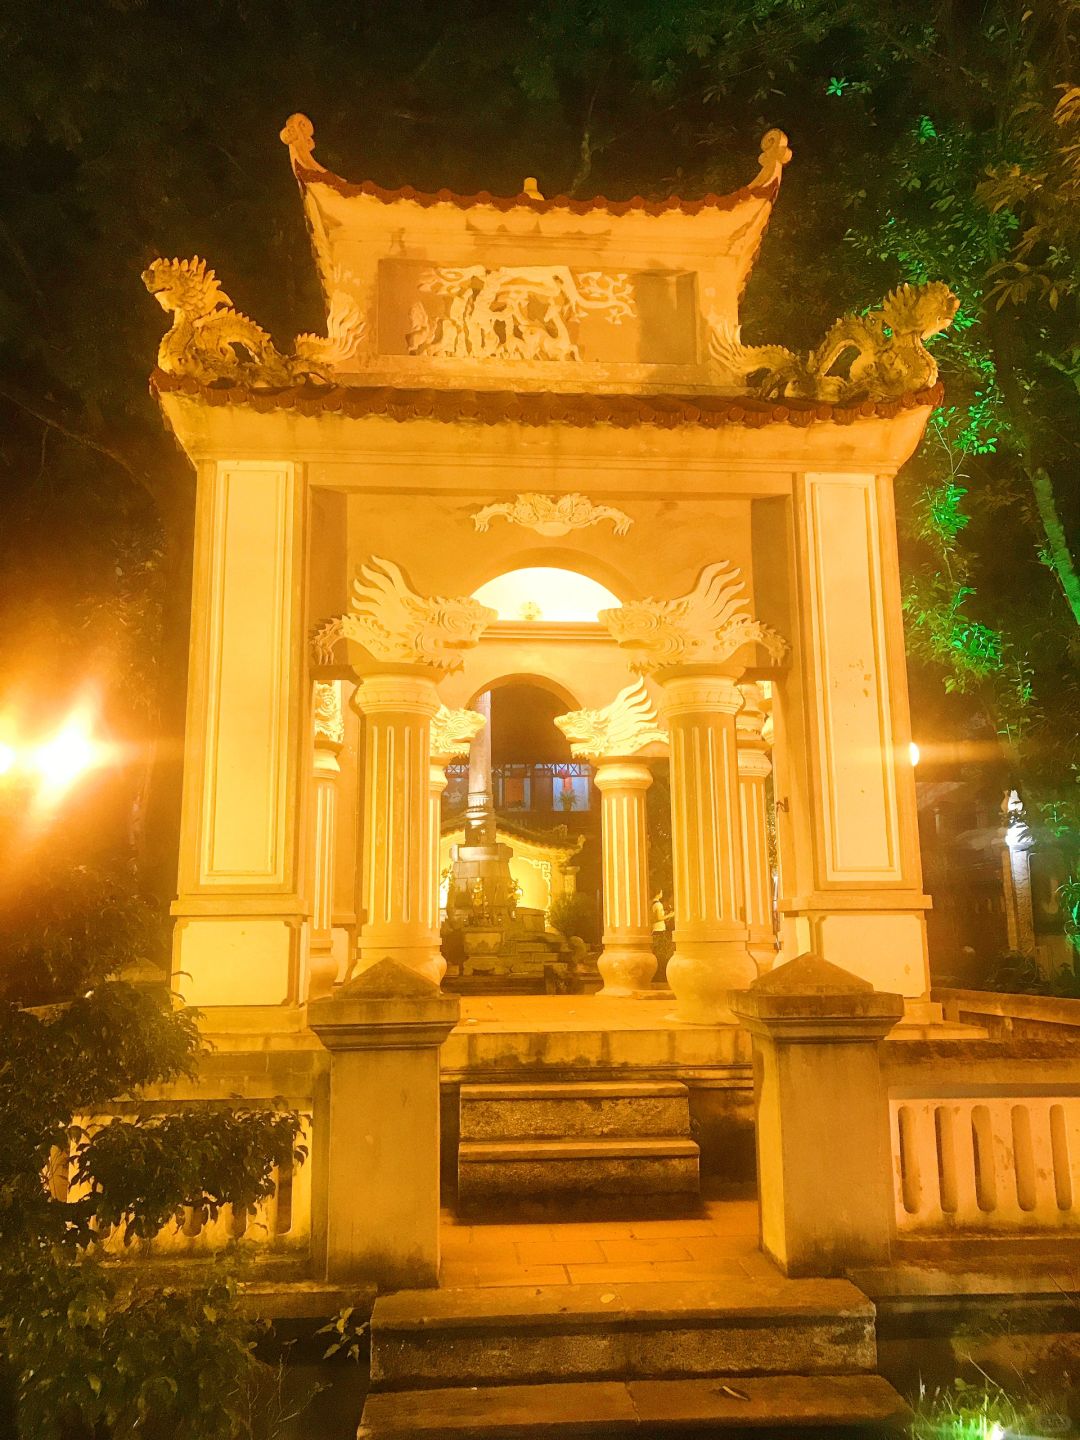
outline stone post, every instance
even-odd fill
[[[776,959],[776,949],[772,897],[772,871],[769,857],[766,783],[772,768],[763,731],[767,716],[761,691],[755,683],[745,683],[738,686],[743,702],[736,719],[739,803],[743,859],[743,888],[749,952],[761,974],[771,969]]]
[[[330,1054],[329,1131],[326,1154],[325,1276],[330,1281],[368,1281],[386,1288],[430,1287],[438,1284],[440,1191],[439,1184],[439,1048],[459,1018],[459,1003],[413,969],[392,959],[383,959],[328,997],[310,1003],[307,1022]]]
[[[367,674],[359,683],[353,701],[366,717],[363,846],[363,903],[365,918],[360,934],[358,969],[362,972],[386,957],[397,959],[437,985],[445,969],[430,922],[430,726],[440,706],[432,673]]]
[[[875,992],[871,984],[809,953],[770,972],[732,1000],[735,1013],[753,1036],[758,1173],[762,1248],[788,1276],[837,1276],[853,1265],[888,1263],[893,1229],[892,1162],[887,1097],[880,1070],[880,1042],[904,1014],[900,995]]]
[[[337,970],[337,960],[333,953],[333,913],[337,832],[337,795],[340,773],[338,754],[344,739],[340,681],[316,682],[314,689],[312,894],[312,913],[308,965],[307,999],[312,1000],[331,993]]]
[[[604,919],[603,952],[597,966],[604,981],[601,995],[624,996],[648,989],[656,970],[656,960],[651,948],[651,924],[647,853],[646,793],[653,780],[648,766],[639,760],[598,760],[593,781],[602,796],[602,874]]]
[[[743,913],[743,863],[739,803],[735,715],[743,702],[732,674],[696,673],[681,668],[656,672],[664,693],[663,711],[670,736],[675,951],[667,966],[667,979],[677,998],[680,1018],[709,1024],[732,1020],[728,992],[751,984],[757,971],[747,948],[747,928]]]

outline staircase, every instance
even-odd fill
[[[462,1440],[529,1440],[535,1436],[652,1438],[746,1428],[773,1435],[786,1426],[828,1427],[849,1433],[901,1424],[908,1413],[899,1395],[876,1372],[875,1308],[859,1290],[845,1280],[785,1280],[728,1279],[700,1282],[522,1287],[402,1292],[377,1299],[371,1323],[371,1391],[365,1405],[357,1440]]]
[[[699,1194],[699,1146],[691,1139],[688,1089],[679,1082],[593,1083],[462,1084],[460,1095],[460,1137],[458,1151],[458,1211],[472,1217],[503,1217],[510,1211],[525,1213],[556,1205],[564,1219],[568,1207],[594,1214],[652,1214],[686,1210],[697,1202]]]

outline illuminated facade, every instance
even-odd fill
[[[658,203],[544,199],[530,180],[518,197],[428,195],[346,183],[315,160],[309,123],[294,116],[285,130],[328,306],[327,337],[302,336],[289,356],[235,309],[203,262],[155,262],[143,278],[172,319],[153,381],[168,422],[198,468],[199,492],[176,956],[186,998],[202,1006],[292,1006],[388,956],[439,979],[439,855],[432,798],[455,755],[432,752],[435,717],[469,709],[490,686],[517,677],[547,686],[565,702],[564,728],[603,793],[605,942],[623,994],[645,978],[650,914],[640,815],[653,757],[667,754],[671,767],[675,953],[667,973],[683,1018],[705,1023],[729,1018],[727,998],[771,961],[772,892],[765,835],[768,773],[776,799],[782,956],[813,949],[919,1007],[929,996],[891,478],[917,445],[938,391],[924,337],[950,323],[953,301],[939,286],[901,289],[869,316],[838,322],[811,356],[740,343],[738,304],[790,156],[779,131],[765,137],[757,177],[734,195]],[[618,719],[619,700],[636,684],[637,712]],[[760,681],[773,698],[768,742]]]

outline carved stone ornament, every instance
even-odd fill
[[[808,398],[832,403],[894,398],[928,388],[937,381],[938,366],[923,341],[951,326],[960,302],[942,282],[902,286],[890,293],[879,310],[862,316],[850,315],[833,323],[820,346],[803,357],[782,346],[744,346],[738,332],[713,316],[709,350],[723,380],[753,388],[766,399]]]
[[[484,629],[497,619],[497,612],[468,597],[421,596],[412,591],[395,563],[374,556],[360,568],[360,577],[354,581],[351,608],[340,620],[341,635],[362,645],[375,660],[396,664],[425,664],[448,672],[462,667],[460,651],[475,645]]]
[[[316,666],[333,664],[334,651],[338,642],[343,638],[341,617],[333,617],[320,621],[311,631],[309,637],[309,648],[311,663]]]
[[[314,713],[313,717],[315,740],[317,744],[322,743],[337,746],[343,745],[345,734],[340,681],[316,682],[314,686]]]
[[[646,690],[644,680],[640,678],[621,691],[607,707],[596,709],[583,709],[555,717],[554,722],[569,740],[573,755],[595,760],[634,755],[651,743],[668,743],[668,733],[659,727],[657,714]]]
[[[460,267],[436,267],[426,272],[420,284],[421,291],[441,299],[440,314],[430,315],[422,300],[412,306],[406,338],[409,354],[443,358],[493,358],[509,360],[580,361],[581,355],[575,336],[576,328],[589,312],[603,313],[616,325],[637,313],[630,276],[592,271],[574,272],[564,266],[519,266],[491,268],[475,265]]]
[[[729,562],[717,562],[704,567],[692,593],[674,600],[646,599],[599,611],[598,617],[621,647],[637,652],[630,668],[642,675],[664,666],[692,664],[725,664],[744,644],[760,643],[775,661],[781,659],[788,646],[775,631],[751,617],[741,571]]]
[[[551,537],[563,536],[573,530],[586,528],[606,520],[612,521],[615,535],[625,535],[633,523],[632,518],[618,508],[595,504],[579,492],[556,497],[530,492],[517,494],[513,501],[487,505],[473,514],[473,522],[477,532],[487,532],[492,519],[501,516],[511,523],[533,530],[542,536]]]
[[[297,337],[294,354],[286,357],[277,350],[267,332],[236,309],[205,262],[197,257],[190,260],[156,259],[141,275],[145,286],[172,319],[172,327],[160,341],[157,364],[166,373],[187,375],[207,385],[225,381],[253,386],[280,387],[308,380],[329,383],[335,369],[355,359],[365,328],[355,303],[341,290],[331,298],[327,338],[305,333]]]
[[[486,723],[485,717],[478,712],[468,708],[453,709],[441,704],[431,723],[430,750],[432,757],[451,759],[467,754],[473,740]]]

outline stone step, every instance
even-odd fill
[[[619,1440],[619,1436],[655,1440],[658,1435],[707,1434],[747,1430],[768,1436],[786,1433],[786,1428],[827,1428],[850,1436],[862,1430],[901,1432],[911,1413],[899,1394],[880,1375],[711,1376],[701,1379],[573,1382],[436,1389],[369,1394],[356,1440],[464,1440],[529,1440],[540,1435],[571,1440]]]
[[[496,1201],[519,1206],[530,1201],[578,1201],[584,1196],[594,1203],[607,1198],[626,1203],[638,1197],[697,1197],[700,1189],[698,1145],[685,1138],[647,1137],[633,1139],[596,1137],[591,1139],[543,1140],[461,1141],[458,1148],[458,1210],[472,1214]]]
[[[724,1279],[698,1282],[479,1288],[400,1292],[377,1298],[371,1321],[371,1376],[373,1391],[577,1381],[642,1380],[766,1374],[831,1375],[871,1372],[876,1368],[875,1311],[871,1301],[844,1280]]]
[[[690,1136],[689,1092],[681,1082],[613,1082],[609,1083],[463,1084],[460,1093],[460,1137],[464,1140],[584,1138],[591,1136]]]

